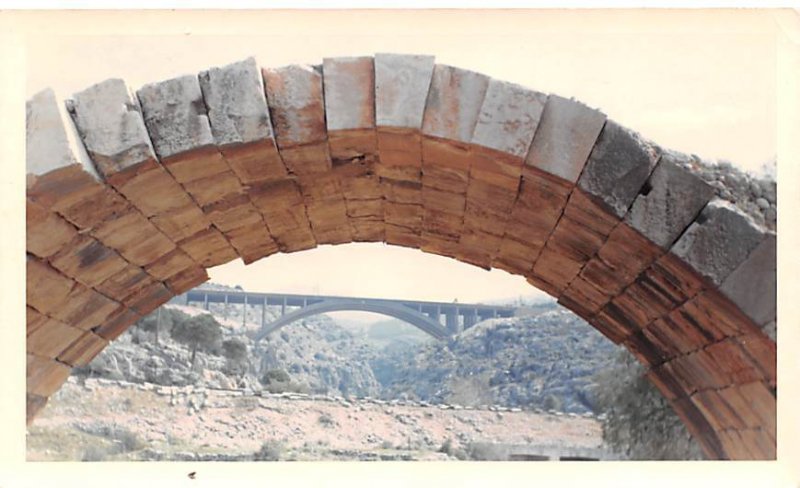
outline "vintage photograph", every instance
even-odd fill
[[[791,11],[723,10],[512,10],[104,11],[19,13],[29,24],[24,48],[25,276],[25,463],[210,462],[420,461],[413,466],[499,462],[778,460],[777,253],[779,134],[781,31],[798,20]]]

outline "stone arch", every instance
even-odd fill
[[[132,93],[120,78],[99,82],[60,104],[51,90],[42,91],[27,102],[27,393],[29,421],[66,379],[71,367],[85,364],[142,315],[207,279],[206,269],[240,257],[246,264],[274,253],[356,241],[384,242],[447,256],[484,268],[496,267],[524,277],[586,320],[615,343],[623,344],[648,367],[649,375],[711,459],[774,459],[776,424],[776,344],[768,333],[775,325],[775,234],[761,227],[731,203],[715,198],[712,189],[692,170],[693,158],[661,148],[578,101],[542,93],[463,69],[434,63],[432,56],[378,54],[373,57],[327,58],[322,65],[259,69],[253,59],[148,85]]]
[[[335,311],[361,311],[375,313],[395,318],[407,323],[438,339],[444,339],[449,335],[445,327],[427,316],[410,308],[390,303],[380,304],[355,300],[326,300],[291,312],[277,319],[258,332],[252,339],[259,341],[271,333],[298,320],[308,317]]]

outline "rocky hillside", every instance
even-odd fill
[[[385,398],[402,397],[416,398],[432,402],[449,402],[467,405],[496,404],[580,413],[593,410],[594,374],[612,363],[616,347],[582,320],[556,304],[543,305],[530,316],[485,321],[459,335],[448,343],[439,342],[429,343],[417,348],[385,349],[383,354],[374,356],[370,362],[376,376],[383,385]]]

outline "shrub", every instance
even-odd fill
[[[81,461],[86,462],[94,462],[103,461],[107,459],[110,453],[106,446],[96,445],[90,445],[85,449],[81,458]]]
[[[336,423],[332,416],[329,413],[325,412],[320,415],[318,419],[318,423],[324,426],[329,428],[334,426]]]
[[[259,450],[254,455],[254,461],[279,461],[284,447],[282,442],[275,440],[263,441]]]
[[[502,449],[497,445],[489,443],[469,443],[466,450],[468,459],[480,461],[494,461],[505,460],[505,456]]]
[[[644,367],[628,352],[623,349],[612,366],[596,375],[597,386],[595,396],[597,406],[606,416],[603,422],[603,439],[615,451],[635,460],[680,460],[703,459],[703,454],[698,444],[690,435],[681,421],[663,397],[644,375]]]
[[[171,331],[171,335],[175,340],[184,344],[191,348],[191,366],[194,367],[197,349],[211,351],[218,347],[222,336],[221,326],[210,314],[203,314],[179,322],[174,325]]]

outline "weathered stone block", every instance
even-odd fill
[[[323,77],[325,112],[328,132],[344,131],[359,129],[375,129],[375,71],[372,57],[340,57],[340,58],[323,58]]]
[[[629,207],[641,190],[659,158],[659,152],[657,148],[644,140],[637,134],[611,121],[607,121],[601,132],[578,181],[578,186],[587,193],[605,204],[607,210],[620,218],[624,217]]]
[[[35,395],[30,393],[26,393],[26,424],[30,426],[34,419],[38,414],[47,404],[48,398],[39,395]]]
[[[292,65],[286,67],[271,69],[262,69],[268,103],[272,117],[272,121],[278,146],[283,154],[283,149],[327,140],[327,134],[324,115],[324,103],[321,73],[309,66]]]
[[[185,75],[168,80],[145,85],[136,92],[141,105],[143,118],[156,153],[162,161],[190,151],[213,145],[214,141],[208,119],[207,111],[197,76],[193,75]]]
[[[759,326],[764,326],[776,319],[777,292],[776,259],[776,235],[769,232],[762,241],[734,271],[730,273],[718,290],[732,301],[749,317]]]
[[[422,129],[424,135],[466,143],[470,143],[479,117],[481,108],[489,83],[489,77],[478,73],[445,65],[435,65],[426,103]]]
[[[472,143],[510,155],[520,159],[520,164],[527,154],[541,117],[547,98],[545,94],[510,83],[491,79],[488,84],[471,140]]]
[[[179,295],[203,283],[209,279],[205,268],[197,266],[185,270],[175,275],[165,282],[173,295]]]
[[[53,317],[63,322],[79,329],[88,330],[98,325],[117,309],[118,303],[88,287],[75,283],[72,289],[58,309],[52,312]]]
[[[713,188],[698,176],[681,166],[680,162],[686,161],[689,157],[672,151],[663,151],[659,162],[631,207],[630,211],[625,219],[628,224],[666,251],[688,226],[713,196]]]
[[[140,214],[137,210],[132,210],[111,220],[104,222],[91,231],[91,235],[108,247],[116,250],[129,262],[139,266],[144,266],[155,261],[160,257],[175,249],[174,243],[162,233],[149,221]]]
[[[424,110],[434,68],[434,56],[389,54],[377,53],[374,58],[375,76],[375,91],[376,123],[378,127],[391,127],[420,129],[422,125]]]
[[[132,171],[144,161],[154,161],[155,155],[141,113],[141,109],[136,99],[129,91],[124,81],[120,79],[108,79],[73,95],[67,105],[81,136],[87,151],[102,174],[107,178],[111,178],[118,173]]]
[[[526,158],[526,164],[559,179],[573,183],[577,181],[605,123],[607,117],[600,112],[589,108],[579,102],[550,94],[542,112],[537,129]]]
[[[759,227],[744,213],[726,201],[715,199],[710,202],[671,249],[670,253],[680,258],[715,285],[720,286],[727,276],[739,266],[761,242],[766,236],[765,230]]]
[[[98,291],[109,297],[119,302],[125,302],[133,295],[137,293],[142,289],[147,287],[155,283],[154,279],[140,268],[132,265],[128,265],[101,283],[95,286]]]

